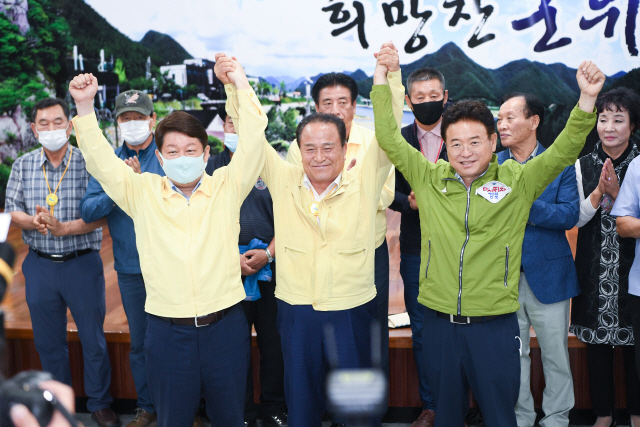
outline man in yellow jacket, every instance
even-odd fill
[[[333,324],[340,368],[356,368],[370,364],[370,326],[375,316],[374,256],[376,245],[376,219],[381,191],[389,175],[391,164],[374,140],[354,167],[345,169],[346,144],[347,140],[345,122],[334,115],[317,113],[305,118],[298,127],[296,135],[301,154],[301,167],[286,163],[266,142],[265,166],[260,175],[272,193],[278,263],[276,295],[278,299],[278,329],[281,337],[285,368],[285,394],[288,410],[288,426],[293,427],[320,427],[325,407],[324,382],[328,360],[323,328],[327,323]],[[240,95],[233,92],[228,95],[227,110],[236,120]],[[397,53],[393,45],[385,46],[378,55],[386,62],[397,61]],[[378,67],[377,71],[383,81],[387,81],[387,67]]]
[[[93,100],[98,87],[97,79],[89,73],[78,76],[70,83],[69,91],[76,102],[78,115],[73,122],[88,170],[114,202],[133,219],[142,272],[146,288],[147,332],[145,346],[149,390],[158,415],[158,427],[191,427],[202,394],[206,398],[208,415],[220,426],[243,427],[245,387],[250,354],[250,338],[245,316],[239,302],[245,298],[239,262],[238,242],[240,205],[253,187],[264,163],[264,131],[267,119],[240,65],[233,61],[233,66],[221,71],[217,63],[216,72],[225,75],[226,90],[236,98],[235,125],[241,142],[230,164],[217,170],[212,176],[203,173],[209,156],[206,131],[196,119],[184,112],[172,112],[156,128],[157,155],[167,177],[149,173],[137,174],[117,156],[102,134],[94,113]]]
[[[311,91],[317,112],[331,114],[343,120],[345,124],[347,141],[345,169],[362,161],[366,152],[375,140],[375,135],[374,131],[358,124],[353,120],[356,112],[356,102],[358,95],[358,87],[356,82],[353,78],[342,73],[328,73],[318,78]],[[393,165],[381,193],[376,219],[376,235],[374,263],[374,280],[376,288],[376,319],[380,323],[381,339],[382,366],[387,375],[389,370],[389,330],[386,326],[388,322],[389,300],[389,254],[386,239],[387,224],[386,211],[395,198],[395,169]],[[404,102],[404,93],[398,55],[389,67],[388,79],[390,88],[393,94],[393,104],[394,112],[400,123]],[[293,141],[287,155],[287,161],[293,165],[302,166],[302,161],[301,153],[297,141]]]

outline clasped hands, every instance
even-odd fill
[[[603,194],[601,195],[607,194],[615,200],[617,198],[620,188],[617,175],[616,174],[612,162],[609,157],[605,162],[602,168],[601,174],[598,185],[598,190]]]
[[[46,236],[50,231],[53,236],[58,237],[66,235],[67,233],[66,223],[62,223],[51,214],[46,208],[36,205],[36,214],[32,216],[32,222],[35,226],[35,230]]]

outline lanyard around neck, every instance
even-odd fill
[[[63,173],[56,187],[55,191],[52,192],[48,180],[44,163],[42,165],[45,181],[47,185],[49,191],[49,195],[47,197],[46,201],[50,208],[50,212],[53,216],[54,208],[58,201],[58,198],[56,194],[65,175],[68,169],[70,164],[73,151],[73,145],[70,148],[70,155],[68,159],[67,164]],[[44,153],[44,148],[41,153],[41,157]]]

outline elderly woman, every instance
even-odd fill
[[[614,426],[613,413],[615,401],[614,382],[614,346],[622,346],[624,358],[627,404],[632,421],[636,427],[640,427],[640,383],[636,368],[628,283],[629,274],[635,253],[635,238],[621,238],[616,231],[616,219],[610,214],[630,162],[640,154],[634,143],[628,141],[640,124],[640,97],[628,88],[616,88],[602,95],[596,103],[598,115],[597,130],[600,140],[593,151],[576,161],[576,172],[581,204],[576,259],[576,266],[582,293],[573,299],[570,331],[587,344],[587,356],[592,407],[597,417],[594,427]]]

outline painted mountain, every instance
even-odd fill
[[[83,54],[87,71],[93,72],[98,61],[100,48],[105,50],[105,58],[109,59],[111,55],[122,60],[128,79],[144,76],[147,57],[151,57],[153,68],[170,63],[174,64],[193,57],[184,48],[169,36],[155,31],[149,31],[140,42],[133,41],[115,28],[89,5],[81,0],[52,0],[52,4],[68,22],[73,43],[78,46],[79,53]]]

